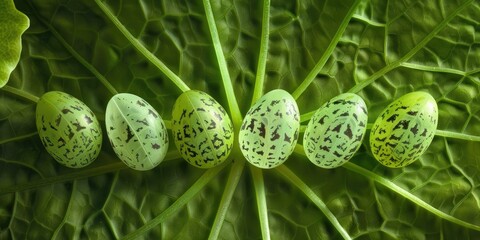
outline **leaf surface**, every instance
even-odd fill
[[[30,19],[30,26],[22,36],[21,59],[0,92],[0,239],[74,239],[78,238],[107,239],[142,237],[146,239],[205,239],[210,236],[224,239],[479,239],[480,235],[480,115],[480,4],[475,1],[315,1],[124,1],[15,1],[16,7]],[[355,92],[366,100],[370,124],[389,103],[408,92],[427,91],[436,99],[439,107],[439,130],[431,145],[421,159],[402,169],[383,168],[371,155],[367,135],[360,149],[350,162],[342,167],[329,170],[317,168],[304,155],[301,140],[283,167],[269,170],[252,169],[238,149],[234,149],[226,165],[209,170],[196,169],[181,158],[172,141],[165,161],[152,170],[144,172],[132,171],[122,164],[113,151],[105,134],[100,157],[85,169],[68,169],[55,162],[43,148],[35,127],[35,102],[43,93],[53,90],[64,91],[84,101],[93,111],[103,126],[106,103],[117,92],[133,93],[147,100],[166,120],[170,120],[174,100],[187,88],[201,90],[210,94],[232,115],[243,117],[258,94],[279,88],[295,94],[304,126],[315,110],[331,98],[343,92]],[[265,75],[256,74],[263,65]],[[1,7],[0,17],[8,11]]]

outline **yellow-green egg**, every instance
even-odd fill
[[[75,168],[85,167],[95,160],[100,152],[102,143],[102,133],[100,125],[94,113],[82,102],[76,98],[66,93],[57,91],[51,91],[42,95],[37,104],[36,111],[36,124],[39,136],[46,150],[56,161],[65,166]]]
[[[402,96],[386,107],[373,124],[370,135],[370,145],[372,153],[377,160],[385,166],[395,168],[407,166],[417,160],[426,150],[434,138],[438,120],[438,108],[435,100],[428,92],[413,92]]]
[[[210,168],[218,165],[224,162],[228,157],[232,149],[234,137],[233,125],[228,115],[224,109],[216,100],[206,93],[198,90],[190,90],[183,93],[177,98],[172,111],[172,131],[174,142],[182,157],[189,163],[194,166],[201,168]]]
[[[366,129],[368,119],[366,104],[360,96],[352,93],[344,93],[333,98],[320,107],[315,113],[308,124],[304,133],[303,144],[306,155],[311,162],[320,167],[325,168],[333,168],[341,166],[346,162],[354,155],[361,145]]]

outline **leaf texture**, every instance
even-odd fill
[[[21,58],[0,95],[0,239],[113,239],[136,237],[147,239],[205,239],[212,235],[222,239],[428,239],[479,239],[480,235],[480,149],[478,138],[480,134],[480,4],[475,1],[315,1],[268,1],[268,38],[262,38],[264,2],[243,0],[209,1],[214,18],[208,19],[202,1],[15,1],[16,7],[30,19],[30,26],[22,36]],[[208,92],[229,112],[243,117],[250,107],[254,91],[262,39],[267,39],[264,82],[259,87],[262,93],[279,88],[298,95],[297,101],[304,125],[316,109],[331,98],[343,92],[355,92],[365,99],[369,112],[369,124],[373,122],[385,106],[405,93],[416,91],[428,91],[437,101],[439,108],[439,132],[422,158],[405,168],[391,169],[382,166],[372,157],[366,136],[359,151],[346,166],[329,170],[317,168],[304,156],[300,139],[294,153],[281,168],[269,170],[252,170],[238,149],[234,149],[227,164],[211,170],[197,169],[181,159],[172,141],[165,161],[151,171],[141,172],[128,169],[115,155],[105,135],[102,151],[95,163],[83,169],[68,169],[55,162],[44,149],[35,128],[35,102],[43,93],[53,90],[64,91],[84,101],[93,111],[103,126],[106,103],[115,92],[131,92],[147,100],[168,121],[175,99],[187,88]],[[215,25],[220,46],[213,45],[211,19]],[[22,28],[15,23],[0,22],[12,32]],[[228,71],[232,88],[225,87],[224,69]],[[221,48],[226,65],[219,64],[218,47]],[[0,9],[0,18],[12,10]],[[228,106],[235,98],[238,108]],[[0,53],[10,48],[1,44]],[[305,90],[298,87],[305,83]]]

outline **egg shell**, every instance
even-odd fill
[[[355,94],[349,93],[344,93],[333,98],[321,106],[315,113],[308,124],[304,134],[303,144],[306,155],[311,162],[320,167],[325,168],[333,168],[341,166],[353,156],[360,147],[366,131],[366,126],[368,121],[367,108],[365,103],[361,97]]]
[[[56,161],[65,166],[73,168],[78,168],[86,166],[93,162],[97,157],[100,152],[102,143],[102,133],[100,125],[94,113],[80,100],[66,93],[58,91],[50,91],[41,96],[36,107],[36,124],[39,136],[46,150]]]
[[[293,151],[298,138],[300,124],[299,121],[299,111],[295,99],[287,92],[280,89],[276,89],[267,93],[259,99],[250,109],[247,113],[243,121],[239,134],[239,140],[240,148],[247,161],[259,168],[268,169],[276,167],[285,162]]]
[[[434,138],[438,120],[438,108],[435,100],[429,93],[423,92],[411,92],[399,98],[386,107],[373,124],[370,135],[370,145],[372,153],[377,160],[382,164],[388,167],[396,168],[406,166],[417,160],[426,150]]]
[[[111,143],[113,149],[119,158],[130,168],[143,171],[152,169],[158,165],[163,161],[168,150],[169,142],[167,129],[161,117],[155,109],[146,101],[140,97],[133,94],[125,93],[120,93],[112,97],[107,104],[105,121],[107,134]]]
[[[201,168],[210,168],[218,165],[224,162],[228,157],[232,149],[234,138],[233,124],[225,110],[216,100],[206,93],[198,90],[190,90],[183,93],[177,98],[172,111],[172,131],[175,144],[181,155],[187,162],[194,166]]]

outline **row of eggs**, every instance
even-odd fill
[[[75,168],[86,166],[96,159],[100,151],[102,143],[102,133],[100,125],[94,114],[83,102],[68,94],[57,91],[44,93],[37,104],[36,115],[36,124],[42,143],[53,158],[63,165]],[[434,136],[438,120],[438,111],[436,103],[432,96],[425,92],[412,92],[401,97],[387,106],[374,123],[370,135],[370,147],[375,158],[382,164],[389,167],[403,167],[418,159],[429,146]],[[182,157],[192,165],[202,168],[211,168],[224,162],[231,152],[234,141],[234,131],[232,122],[223,107],[209,95],[201,91],[191,90],[181,94],[175,102],[172,112],[172,131],[174,142]],[[119,158],[131,168],[138,170],[150,170],[163,161],[168,150],[169,140],[166,126],[158,112],[145,100],[133,94],[121,93],[112,97],[107,105],[105,122],[107,134],[113,149]],[[251,164],[264,169],[273,168],[283,163],[294,150],[300,132],[300,116],[296,102],[288,92],[277,88],[262,96],[248,111],[240,128],[239,137],[240,150]],[[313,115],[304,132],[303,142],[305,153],[309,160],[317,166],[325,168],[334,168],[340,166],[349,160],[360,147],[367,128],[368,117],[366,104],[360,96],[350,93],[344,93],[333,98],[320,107]]]

